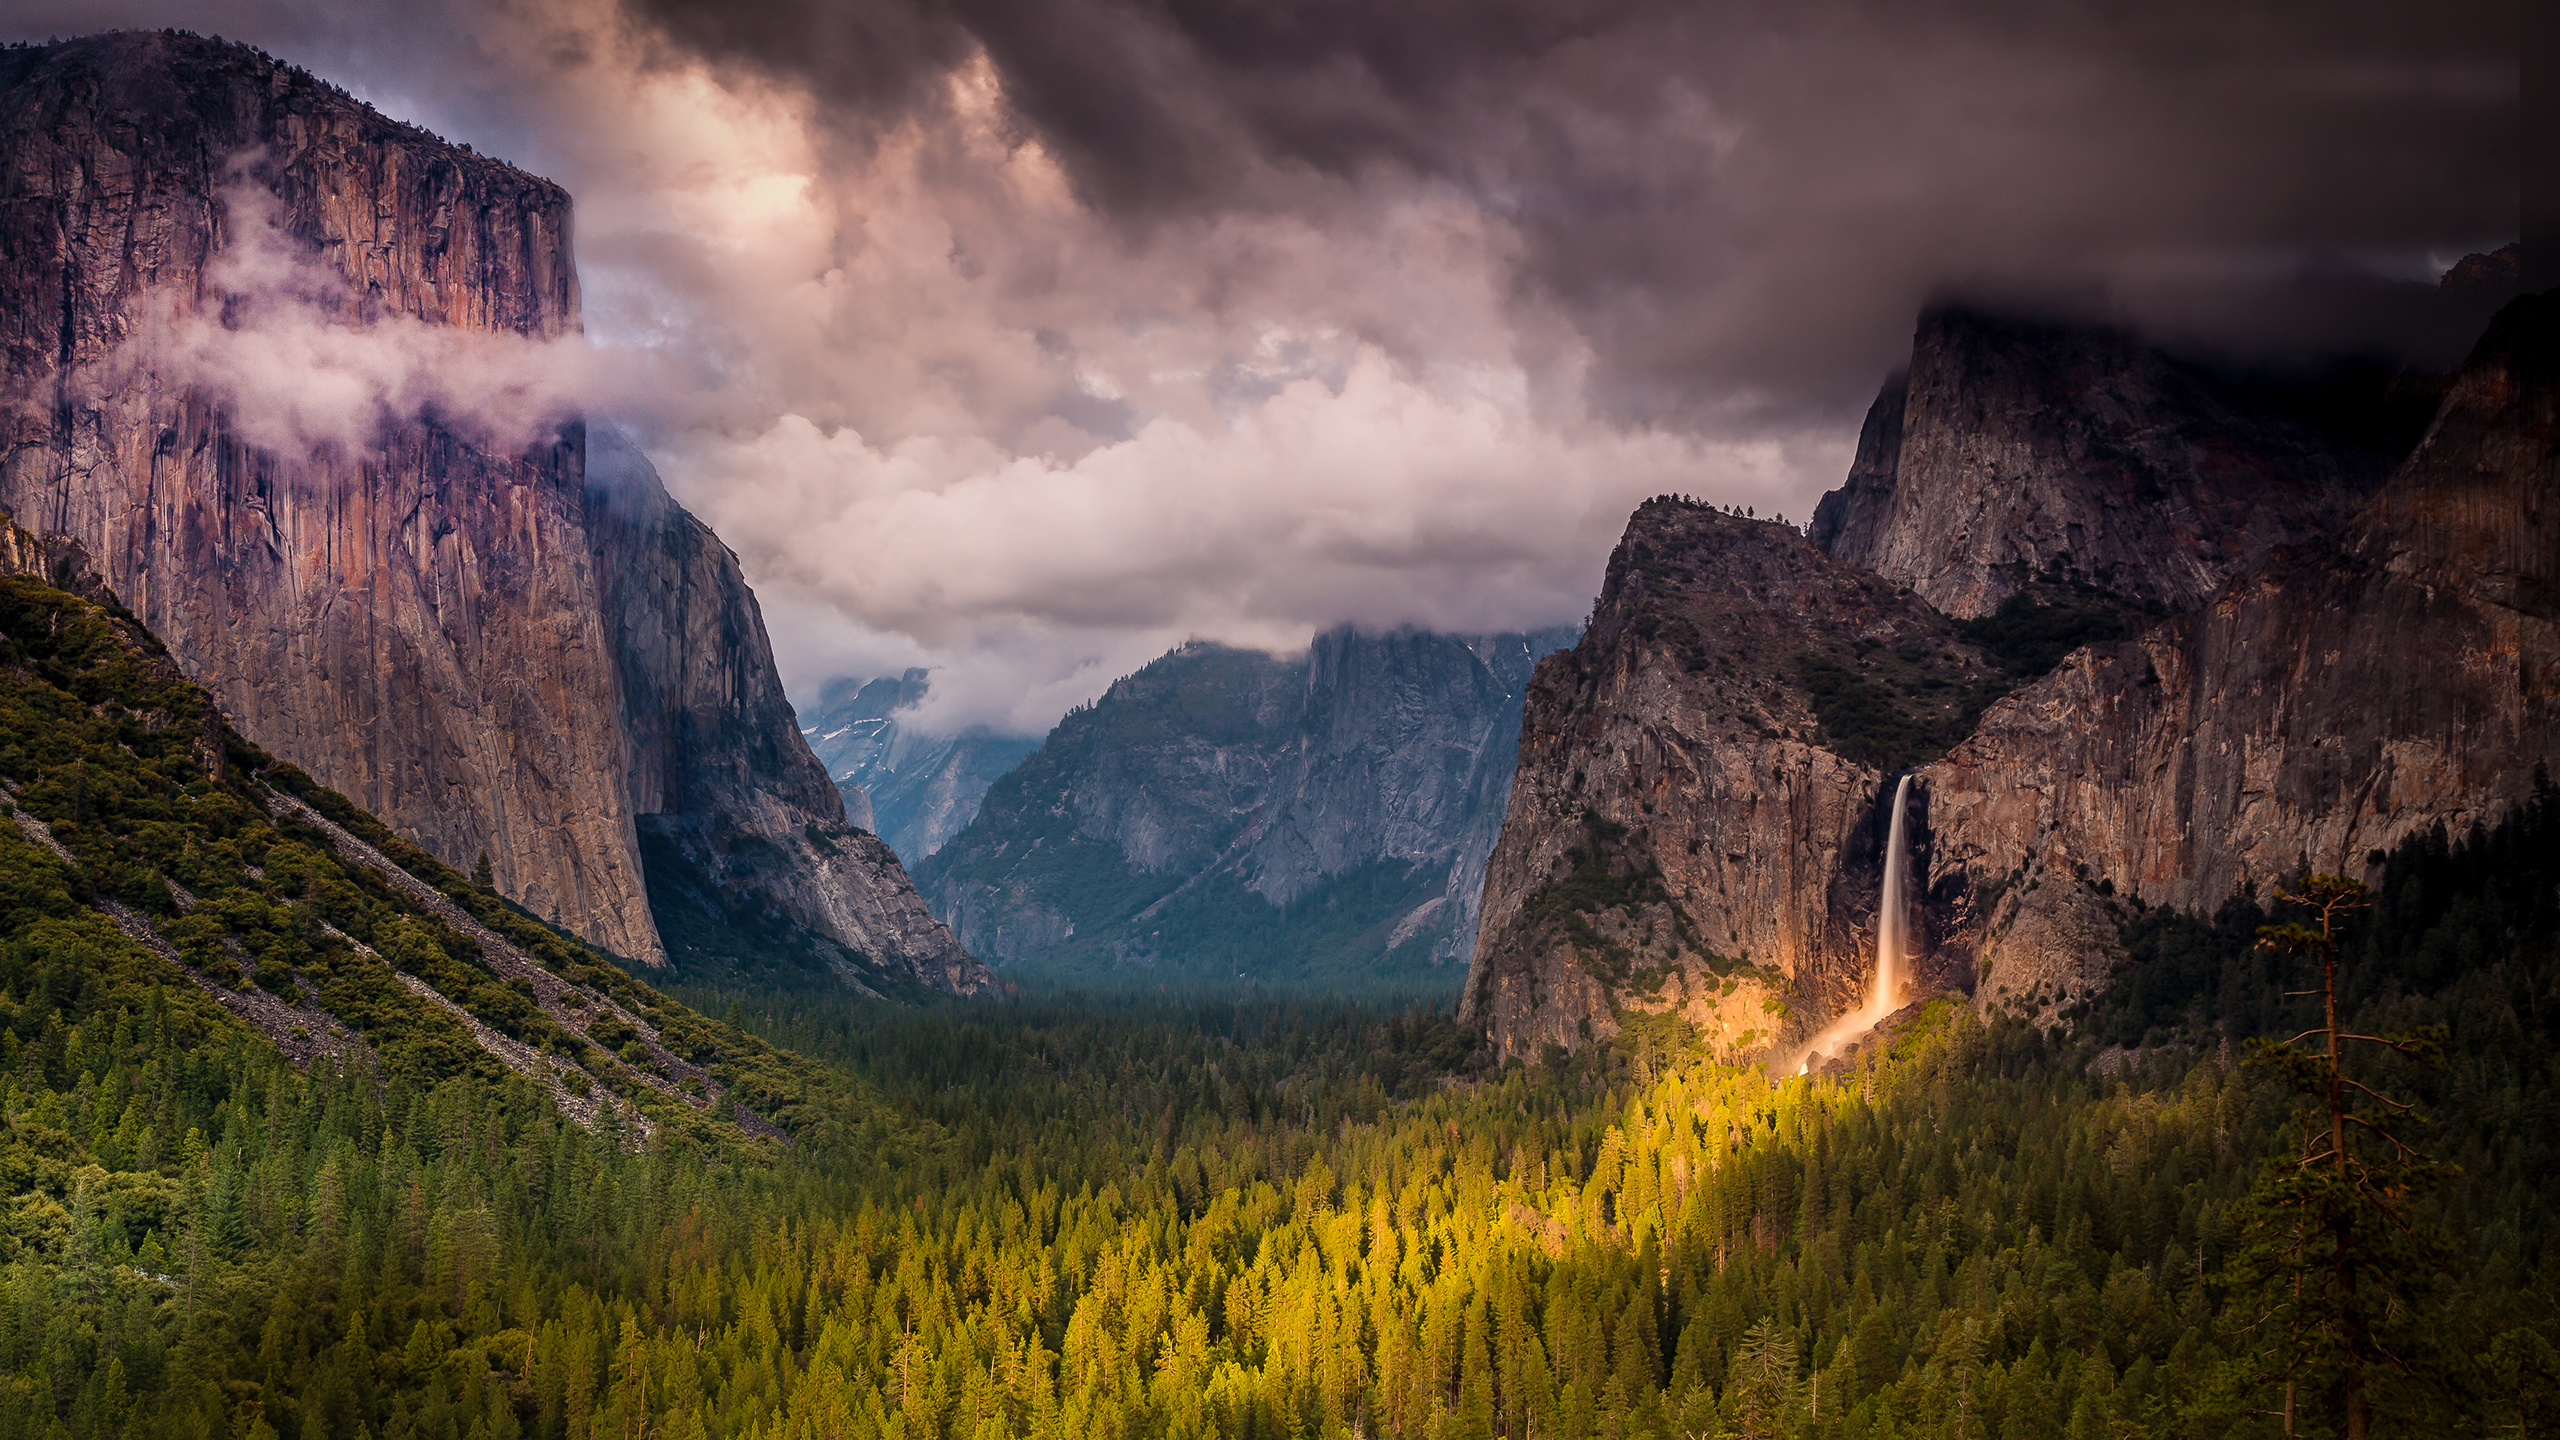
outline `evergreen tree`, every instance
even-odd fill
[[[1763,1316],[1743,1337],[1734,1365],[1733,1387],[1739,1432],[1745,1440],[1766,1440],[1780,1434],[1784,1417],[1793,1403],[1797,1381],[1795,1341],[1772,1316]]]
[[[2351,1034],[2340,1020],[2341,958],[2345,916],[2365,906],[2366,886],[2338,876],[2314,875],[2278,898],[2307,910],[2309,917],[2261,927],[2259,947],[2284,957],[2313,959],[2320,966],[2317,988],[2304,993],[2320,1004],[2319,1021],[2284,1042],[2252,1040],[2252,1061],[2302,1096],[2296,1142],[2269,1161],[2242,1214],[2250,1242],[2235,1262],[2234,1278],[2257,1306],[2248,1327],[2271,1342],[2274,1370],[2283,1376],[2281,1415],[2286,1434],[2296,1434],[2309,1388],[2345,1440],[2364,1440],[2371,1430],[2377,1382],[2385,1371],[2429,1380],[2428,1338],[2412,1320],[2411,1301],[2441,1272],[2444,1250],[2413,1209],[2416,1196],[2444,1179],[2448,1171],[2403,1138],[2425,1120],[2414,1106],[2349,1073],[2349,1046],[2363,1046],[2418,1061],[2432,1060],[2443,1033]]]

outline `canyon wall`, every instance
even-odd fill
[[[1701,1025],[1717,1048],[1738,1053],[1771,1043],[1797,1017],[1852,1009],[1865,992],[1893,771],[1942,735],[1959,734],[1977,697],[1999,686],[1996,669],[1942,616],[1894,584],[1830,559],[1793,528],[1666,496],[1640,506],[1612,558],[1592,622],[1576,648],[1541,661],[1530,689],[1507,815],[1487,871],[1481,923],[1460,1014],[1486,1023],[1506,1056],[1613,1035],[1626,1012],[1676,1012]],[[1926,847],[1925,805],[1912,828]]]
[[[586,481],[588,523],[619,684],[620,714],[629,749],[628,792],[637,820],[651,896],[671,946],[686,946],[695,927],[669,923],[671,908],[708,918],[698,954],[675,957],[698,965],[717,962],[718,931],[742,917],[773,917],[845,953],[817,953],[831,968],[853,964],[936,990],[970,993],[984,985],[985,971],[930,912],[885,843],[850,824],[838,793],[803,738],[781,684],[757,603],[732,552],[704,524],[673,501],[644,455],[615,431],[597,429],[590,437]]]
[[[1203,973],[1217,955],[1236,959],[1221,975],[1318,968],[1352,982],[1384,969],[1460,961],[1470,948],[1482,875],[1512,774],[1520,700],[1535,655],[1570,638],[1568,632],[1474,636],[1343,628],[1318,635],[1305,656],[1282,658],[1202,643],[1183,647],[1116,683],[1101,700],[1066,717],[1039,748],[989,790],[975,820],[919,869],[919,883],[972,949],[1004,962],[1110,968],[1166,966]]]
[[[1978,732],[1923,774],[1939,829],[1933,880],[1998,888],[1979,923],[1984,998],[2055,996],[2097,983],[2114,959],[2113,925],[2130,899],[2208,911],[2243,885],[2265,892],[2303,867],[2369,879],[2369,859],[2415,831],[2493,821],[2531,790],[2537,768],[2560,761],[2560,298],[2521,299],[2500,314],[2458,377],[2426,439],[2341,536],[2288,551],[2135,642],[2081,650],[2048,679],[1990,711]]]
[[[2137,903],[2211,911],[2242,886],[2264,893],[2305,866],[2363,878],[2374,856],[2415,831],[2492,820],[2529,793],[2560,737],[2560,299],[2536,296],[2504,309],[2452,385],[2423,441],[2377,490],[2355,479],[2366,454],[2305,455],[2144,423],[2146,470],[2070,447],[2069,397],[2164,394],[2161,361],[2135,348],[2068,347],[2000,393],[2048,393],[2053,409],[1929,400],[1927,346],[1870,418],[1850,484],[1827,499],[1811,538],[1682,501],[1651,501],[1630,521],[1583,644],[1539,668],[1463,1006],[1510,1055],[1606,1035],[1645,1012],[1680,1011],[1721,1045],[1803,1035],[1862,1000],[1869,980],[1890,776],[1913,772],[1918,993],[1960,990],[2046,1016],[2125,962],[2116,934]],[[1949,619],[1925,600],[1977,617],[2007,598],[2000,576],[2052,564],[2064,545],[2120,598],[2163,608],[2223,575],[2199,600],[2129,640],[2083,646],[2031,682],[1994,664],[1985,627]],[[1935,406],[1941,453],[1989,458],[1934,473],[1976,478],[1975,531],[1917,524],[1878,477],[1915,475],[1916,416]],[[1756,982],[1775,1021],[1753,1036],[1730,1006]],[[2111,505],[2137,479],[2152,502]],[[2171,409],[2210,416],[2191,396]]]

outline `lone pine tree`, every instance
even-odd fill
[[[2412,1301],[2444,1271],[2444,1251],[2413,1212],[2412,1200],[2451,1171],[2410,1144],[2404,1135],[2425,1122],[2418,1109],[2348,1072],[2351,1045],[2430,1064],[2442,1037],[2441,1027],[2407,1034],[2349,1034],[2340,1020],[2341,951],[2345,916],[2366,905],[2364,884],[2317,873],[2278,898],[2301,908],[2306,917],[2260,927],[2259,948],[2320,963],[2318,988],[2290,994],[2319,1000],[2322,1020],[2284,1041],[2253,1039],[2251,1064],[2272,1072],[2302,1097],[2296,1141],[2270,1161],[2243,1208],[2249,1241],[2233,1265],[2234,1284],[2256,1302],[2243,1327],[2268,1340],[2259,1352],[2281,1378],[2283,1433],[2296,1434],[2305,1393],[2348,1440],[2362,1440],[2371,1432],[2377,1381],[2389,1374],[2427,1385],[2436,1370],[2421,1353],[2426,1344]]]

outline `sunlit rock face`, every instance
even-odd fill
[[[2208,375],[2116,330],[2005,318],[1962,307],[1939,307],[1921,316],[1908,368],[1889,380],[1869,413],[1850,476],[1819,505],[1809,534],[1832,556],[1900,583],[1952,617],[1985,616],[2040,575],[2071,575],[2125,601],[2171,611],[2188,609],[2279,546],[2334,532],[2385,472],[2385,457],[2343,445],[2264,408]]]
[[[2533,788],[2537,767],[2560,757],[2560,440],[2560,301],[2542,296],[2505,309],[2452,386],[2422,444],[2324,535],[2319,504],[2288,510],[2279,544],[2251,508],[2183,512],[2239,528],[2164,535],[2146,517],[2098,503],[2069,534],[2078,557],[2154,554],[2154,566],[2106,572],[2134,598],[2164,605],[2227,568],[2203,599],[2131,640],[2092,646],[1950,728],[1947,696],[1996,694],[1985,657],[1924,596],[1978,615],[2005,558],[1925,528],[1862,551],[1842,538],[1895,529],[1874,477],[1909,474],[1918,388],[1880,404],[1849,486],[1826,501],[1828,553],[1790,531],[1674,501],[1649,502],[1630,523],[1583,644],[1543,665],[1531,687],[1510,811],[1488,873],[1483,922],[1463,1006],[1512,1055],[1607,1034],[1636,1013],[1681,1010],[1733,1046],[1731,995],[1761,976],[1795,1035],[1854,1007],[1871,960],[1888,775],[1913,767],[1911,848],[1920,884],[1920,982],[2046,1015],[2123,960],[2116,934],[2135,902],[2211,910],[2244,885],[2264,892],[2305,866],[2362,877],[2369,855],[2416,831],[2493,819]],[[1950,453],[2030,455],[2057,432],[2051,416],[1985,404],[1938,420]],[[2125,396],[2157,381],[2156,360],[2118,350],[2133,379],[2093,371],[2104,351],[2060,355],[2075,393]],[[2009,481],[2019,515],[2085,507],[2078,471]],[[2162,493],[2193,495],[2224,450],[2198,445]],[[2347,482],[2370,457],[2302,458],[2297,473]],[[1883,577],[1833,558],[1840,551],[1903,558]]]
[[[1662,498],[1640,507],[1613,557],[1591,625],[1576,648],[1541,662],[1529,693],[1508,813],[1487,872],[1482,918],[1461,1014],[1482,1019],[1505,1054],[1527,1056],[1615,1033],[1624,1011],[1675,1011],[1700,1024],[1720,1048],[1749,1052],[1860,1004],[1871,965],[1893,774],[1931,732],[1952,734],[1998,673],[1942,616],[1892,584],[1829,558],[1791,527]],[[1844,672],[1911,716],[1911,734],[1877,732],[1852,760],[1828,744],[1812,686]],[[1911,808],[1916,845],[1928,846],[1925,794]]]
[[[787,756],[799,745],[734,560],[662,513],[619,530],[590,509],[587,435],[573,422],[520,449],[462,415],[382,423],[353,442],[283,443],[153,341],[160,325],[235,327],[266,285],[315,325],[530,345],[575,333],[579,322],[568,195],[557,186],[379,115],[328,85],[245,47],[169,34],[123,34],[0,53],[0,376],[10,402],[0,414],[0,503],[32,529],[72,536],[243,732],[464,868],[485,848],[502,891],[597,944],[647,964],[665,961],[641,860],[641,826],[745,798],[750,828],[852,838],[830,792],[816,809]],[[732,665],[665,662],[653,645],[707,627],[754,638]],[[809,894],[781,901],[838,941],[892,951],[879,932],[837,923],[845,907]],[[665,751],[685,731],[660,717],[726,712],[709,750]],[[904,877],[889,870],[809,883],[839,899]],[[938,957],[957,948],[928,919],[905,938]],[[721,782],[653,783],[696,763]],[[806,860],[787,844],[768,864],[787,869]]]

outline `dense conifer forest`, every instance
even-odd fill
[[[1558,1065],[1501,1067],[1443,1012],[1341,1002],[1064,996],[903,1006],[777,990],[660,993],[518,913],[234,738],[209,755],[201,694],[172,679],[138,629],[103,605],[21,580],[0,582],[0,769],[14,806],[0,846],[0,1436],[55,1437],[1233,1437],[2273,1436],[2288,1377],[2302,1434],[2334,1431],[2334,1375],[2266,1321],[2241,1261],[2264,1248],[2265,1176],[2293,1153],[2293,1097],[2246,1044],[2300,1029],[2312,978],[2253,946],[2260,925],[2302,918],[2272,897],[2244,897],[2214,917],[2129,914],[2131,968],[2056,1031],[1941,1001],[1884,1056],[1795,1080],[1702,1060],[1673,1025],[1639,1025]],[[2547,1434],[2560,1425],[2560,1259],[2547,1244],[2555,1179],[2554,1028],[2560,1021],[2560,798],[2549,790],[2498,829],[2416,839],[2391,857],[2343,952],[2350,1014],[2367,1031],[2440,1032],[2438,1067],[2387,1058],[2358,1074],[2430,1115],[2418,1141],[2453,1171],[2407,1199],[2424,1237],[2392,1280],[2395,1332],[2422,1336],[2372,1381],[2380,1434]],[[396,885],[278,794],[387,851],[453,909]],[[241,1016],[258,994],[305,1017],[271,1033]]]

